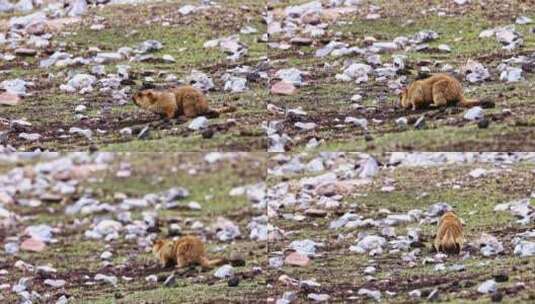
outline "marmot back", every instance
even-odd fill
[[[434,246],[437,252],[444,252],[450,254],[459,254],[462,248],[464,241],[462,224],[457,215],[450,211],[444,214],[441,218],[439,224],[436,236],[434,242]]]

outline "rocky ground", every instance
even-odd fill
[[[64,155],[52,154],[1,154],[0,160],[0,302],[5,303],[265,303],[266,291],[266,252],[267,220],[264,209],[266,158],[263,154],[105,154],[77,154]],[[205,240],[209,257],[228,257],[229,264],[204,273],[200,268],[191,268],[175,271],[171,268],[161,269],[149,250],[153,241],[158,238],[169,238],[187,234],[194,234]]]
[[[269,303],[303,303],[318,302],[341,303],[367,303],[377,301],[388,303],[442,302],[447,303],[486,303],[490,302],[519,303],[532,303],[535,298],[535,194],[532,182],[535,174],[535,155],[424,153],[407,154],[401,153],[384,154],[376,159],[368,155],[355,153],[324,153],[315,153],[271,156],[268,166],[268,191]],[[459,256],[449,256],[432,252],[431,245],[439,216],[446,210],[453,209],[462,218],[467,242]]]
[[[267,21],[269,35],[268,54],[272,65],[270,87],[271,96],[267,114],[270,122],[268,126],[269,146],[270,151],[315,149],[323,151],[357,151],[382,152],[408,150],[425,151],[531,151],[534,147],[533,127],[535,112],[532,104],[535,58],[535,6],[533,1],[420,0],[402,1],[343,0],[330,1],[269,0]],[[494,102],[494,108],[475,108],[471,110],[454,107],[438,110],[426,109],[414,111],[400,109],[398,105],[400,89],[415,79],[435,72],[447,72],[461,80],[467,97]]]
[[[108,0],[38,1],[26,0],[16,1],[0,0],[0,144],[9,145],[19,150],[47,149],[76,151],[91,149],[122,151],[197,151],[206,150],[265,151],[266,145],[261,124],[264,118],[267,89],[265,27],[262,18],[263,4],[258,1],[200,1],[186,0],[166,1]],[[163,120],[158,116],[137,108],[131,101],[132,94],[143,88],[165,88],[177,84],[192,84],[205,92],[213,107],[234,106],[238,111],[222,115],[217,119],[200,118],[195,121]]]

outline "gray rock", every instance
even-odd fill
[[[147,40],[138,45],[137,50],[142,53],[146,53],[150,52],[157,51],[163,48],[163,47],[162,43],[156,40]]]
[[[17,253],[19,250],[19,246],[17,243],[13,242],[9,242],[5,244],[4,247],[5,254],[9,255],[13,255]]]
[[[92,134],[93,134],[92,130],[88,129],[84,129],[76,127],[72,127],[69,129],[69,133],[71,134],[75,134],[83,136],[89,140],[93,139],[92,138]]]
[[[525,241],[519,241],[515,247],[514,250],[514,254],[518,256],[523,257],[535,256],[535,242]]]
[[[95,275],[94,280],[97,281],[103,281],[111,285],[116,286],[118,281],[117,277],[113,275],[106,275],[98,273],[98,274]]]
[[[482,233],[479,239],[477,240],[477,244],[479,245],[481,253],[484,256],[492,256],[500,254],[504,249],[502,243],[495,237],[491,235],[486,233]]]
[[[473,121],[480,120],[484,118],[484,111],[481,107],[477,106],[472,108],[471,108],[464,113],[464,119]]]
[[[304,239],[306,240],[297,240],[290,243],[289,248],[294,250],[298,253],[302,255],[310,256],[314,256],[316,253],[316,247],[319,244],[309,239]]]
[[[358,176],[361,178],[371,178],[375,176],[379,171],[379,165],[376,159],[370,156],[361,162],[358,171]]]
[[[321,294],[311,293],[306,297],[314,302],[328,302],[330,298],[331,297],[327,294]]]
[[[184,79],[183,82],[187,84],[189,84],[203,91],[208,91],[214,88],[214,84],[212,79],[207,75],[201,72],[196,70],[192,70],[191,74]]]
[[[510,82],[517,82],[523,79],[522,74],[522,69],[518,68],[510,67],[508,67],[500,73],[500,80]]]
[[[67,85],[72,87],[77,90],[85,89],[91,87],[92,87],[97,80],[95,76],[87,74],[78,74],[73,77],[67,82]]]
[[[13,79],[11,80],[5,80],[0,83],[0,88],[4,89],[7,93],[24,96],[25,94],[26,96],[26,87],[28,83],[25,81],[21,79]]]
[[[427,211],[426,214],[428,217],[437,217],[442,216],[445,212],[453,210],[452,209],[452,208],[449,204],[442,202],[438,202],[440,203],[436,203],[430,206]]]
[[[283,69],[276,72],[275,77],[276,77],[284,81],[291,83],[296,86],[300,86],[303,85],[303,72],[295,68],[292,68],[288,69]]]
[[[192,120],[188,126],[189,129],[194,130],[200,130],[205,128],[208,127],[209,123],[208,119],[207,118],[203,116],[199,116]]]
[[[226,80],[224,88],[225,91],[229,91],[234,93],[238,93],[243,92],[247,90],[247,79],[245,78],[229,76]]]
[[[14,9],[14,5],[7,0],[0,0],[0,12],[8,13],[13,11]]]
[[[221,279],[228,278],[232,277],[234,274],[234,268],[230,265],[223,265],[214,272],[214,276],[217,278]]]
[[[414,127],[417,129],[422,129],[426,127],[425,115],[421,115],[414,124]]]
[[[394,51],[398,49],[398,44],[394,42],[376,42],[372,44],[372,47],[378,49],[379,52],[389,52]]]
[[[490,74],[487,68],[482,64],[474,60],[469,59],[471,60],[468,60],[467,64],[463,66],[461,70],[466,74],[466,80],[472,83],[474,83],[481,82],[490,78]]]
[[[349,123],[359,127],[365,130],[366,130],[368,126],[368,122],[366,118],[359,118],[361,119],[354,117],[346,117],[344,121],[344,123]]]
[[[526,24],[530,24],[534,21],[532,19],[526,16],[520,16],[516,18],[515,23],[518,24],[522,24],[520,25]]]
[[[277,256],[279,257],[273,257],[269,258],[269,266],[273,268],[280,268],[284,265],[284,261],[283,257]]]
[[[82,15],[86,12],[88,8],[86,0],[70,0],[69,7],[67,11],[68,16],[73,17],[78,17]]]
[[[497,283],[494,281],[496,280],[490,279],[492,280],[488,280],[480,284],[477,289],[478,292],[483,294],[487,294],[496,292],[497,288]]]
[[[30,226],[25,229],[25,234],[28,235],[33,238],[38,239],[44,242],[49,242],[52,240],[53,234],[53,229],[51,226],[43,224],[39,224],[41,225],[36,225]]]
[[[351,246],[349,250],[358,253],[364,253],[373,251],[377,251],[378,253],[382,252],[382,248],[386,245],[386,239],[382,237],[374,235],[368,235],[358,242],[356,246]]]
[[[315,129],[317,126],[317,124],[313,122],[304,123],[302,122],[297,122],[293,125],[298,128],[305,131],[309,131]]]
[[[180,6],[179,13],[184,16],[185,16],[190,14],[196,10],[197,8],[195,6],[191,5],[185,5],[181,7]]]
[[[33,1],[31,0],[20,0],[15,6],[15,10],[23,13],[27,13],[32,11],[33,9]]]
[[[101,64],[105,64],[120,61],[124,59],[122,55],[122,54],[115,52],[106,52],[104,53],[98,53],[94,59],[96,63]]]
[[[57,288],[63,287],[66,283],[66,281],[64,280],[60,280],[46,279],[44,282],[44,284],[52,287]]]
[[[378,290],[372,290],[364,288],[362,288],[358,290],[358,295],[364,295],[378,302],[381,300],[381,292]]]

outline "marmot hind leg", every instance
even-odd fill
[[[447,106],[448,102],[448,97],[447,90],[449,90],[449,82],[445,80],[441,81],[439,81],[434,84],[433,83],[432,91],[433,101],[432,106],[434,107],[438,107]]]

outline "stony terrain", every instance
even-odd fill
[[[423,0],[399,1],[346,0],[332,1],[270,0],[267,31],[270,36],[268,52],[272,67],[270,87],[271,96],[267,114],[270,118],[268,131],[270,151],[314,149],[325,151],[372,151],[382,152],[408,150],[425,151],[533,151],[535,140],[532,130],[535,114],[533,103],[535,54],[535,1]],[[469,110],[456,107],[412,111],[401,109],[398,104],[400,90],[413,80],[438,72],[447,72],[461,80],[467,96],[495,103],[493,108],[476,108]]]
[[[167,154],[165,158],[158,154],[63,154],[0,154],[0,303],[265,303],[266,291],[266,242],[267,220],[262,203],[265,192],[265,156],[261,154]],[[162,269],[150,252],[151,243],[158,238],[168,238],[192,233],[205,240],[209,257],[229,258],[229,264],[207,271],[192,267],[175,271],[171,268]]]
[[[535,298],[535,190],[532,183],[535,173],[535,155],[428,153],[405,154],[401,153],[386,154],[376,159],[368,155],[353,153],[323,153],[315,154],[281,155],[271,157],[268,170],[269,262],[269,303],[303,303],[318,302],[341,303],[367,303],[371,302],[398,303],[430,302],[455,303],[487,303],[491,301],[509,303],[532,303]],[[462,218],[467,242],[459,256],[449,256],[432,252],[431,245],[439,216],[446,210],[452,209]]]
[[[91,149],[119,151],[203,151],[208,150],[265,151],[264,133],[261,127],[265,111],[267,74],[263,63],[266,59],[265,26],[262,22],[262,3],[255,1],[195,1],[191,0],[155,1],[122,0],[102,1],[35,1],[41,5],[32,5],[32,0],[22,0],[14,7],[10,1],[0,0],[0,143],[9,145],[19,150],[47,149],[76,151]],[[157,115],[137,108],[131,100],[132,93],[144,88],[166,88],[178,84],[192,84],[205,92],[213,107],[234,106],[238,111],[225,114],[216,119],[199,118],[195,121],[163,120]]]

